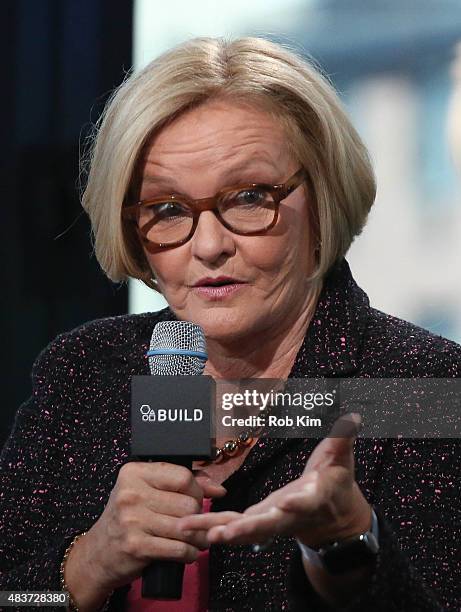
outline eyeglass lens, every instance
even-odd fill
[[[217,209],[222,219],[230,228],[238,232],[255,232],[263,230],[271,224],[274,218],[276,207],[272,194],[268,190],[258,187],[252,187],[247,189],[232,191],[222,194],[217,201]],[[194,218],[193,211],[188,203],[175,200],[167,199],[163,202],[150,204],[144,204],[141,208],[138,220],[139,226],[148,240],[152,242],[165,244],[177,242],[185,239],[192,230]]]

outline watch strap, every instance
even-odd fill
[[[296,539],[296,541],[301,551],[303,558],[311,564],[316,567],[324,567],[324,563],[321,555],[322,547],[315,549],[310,547]],[[379,525],[377,516],[373,507],[372,509],[372,519],[371,526],[370,530],[365,533],[371,533],[375,539],[378,544],[379,542]]]

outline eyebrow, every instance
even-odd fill
[[[221,176],[221,180],[223,184],[231,184],[234,176],[236,177],[243,172],[250,172],[252,167],[257,163],[261,163],[261,162],[272,170],[278,170],[277,165],[269,159],[263,158],[250,160],[246,163],[239,164],[231,168]],[[176,183],[176,182],[174,177],[153,175],[144,175],[142,179],[143,184],[151,185],[160,184],[171,185],[171,190]]]

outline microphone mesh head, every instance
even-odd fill
[[[177,350],[198,351],[206,354],[206,343],[203,331],[201,327],[193,323],[185,321],[167,321],[157,323],[153,331],[150,343],[150,350],[159,350],[163,349],[172,350]],[[148,357],[150,369],[152,375],[200,375],[204,368],[206,360],[198,357],[185,355],[170,355],[154,355]]]

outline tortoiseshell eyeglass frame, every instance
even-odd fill
[[[147,200],[142,200],[133,205],[125,206],[122,210],[122,218],[131,220],[135,222],[137,232],[145,248],[151,253],[156,253],[183,245],[192,238],[197,226],[200,214],[205,211],[213,211],[223,226],[233,233],[245,236],[265,235],[276,224],[279,213],[279,205],[286,198],[298,187],[309,178],[304,168],[300,168],[297,172],[288,179],[285,183],[273,185],[262,183],[255,183],[240,185],[223,189],[213,196],[194,200],[184,195],[171,194],[157,197]],[[251,189],[259,189],[267,191],[271,195],[274,202],[273,220],[267,225],[256,231],[245,231],[237,230],[224,220],[219,209],[220,202],[229,192],[250,190]],[[186,237],[173,243],[156,243],[149,240],[147,234],[155,221],[155,219],[146,223],[143,227],[139,227],[138,220],[142,206],[150,206],[168,202],[174,203],[178,202],[186,205],[191,209],[192,223],[191,229]]]

